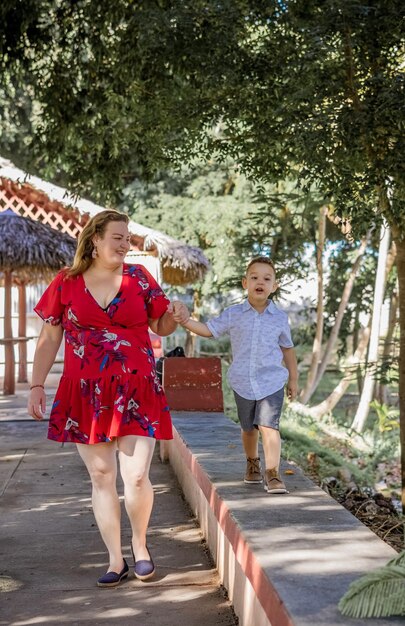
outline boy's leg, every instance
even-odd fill
[[[259,431],[256,427],[249,431],[246,431],[241,428],[241,437],[243,445],[244,450],[247,458],[257,458],[259,455],[258,451]]]
[[[262,436],[262,442],[265,458],[265,489],[270,493],[288,493],[284,483],[281,479],[279,474],[279,470],[281,451],[281,440],[279,430],[279,423],[284,397],[284,388],[257,402],[255,418],[254,422],[258,427]]]
[[[253,423],[255,414],[256,401],[243,398],[234,391],[235,400],[237,407],[238,416],[241,427],[241,437],[243,446],[246,456],[246,469],[244,478],[244,482],[248,484],[256,484],[264,482],[263,481],[258,450],[259,430]]]
[[[242,442],[246,456],[246,469],[244,479],[245,484],[262,484],[263,479],[258,448],[259,432],[257,428],[253,428],[251,431],[245,431],[241,429]]]
[[[281,452],[281,440],[279,431],[271,427],[259,426],[260,434],[261,432],[263,450],[265,459],[265,465],[266,469],[279,468]]]

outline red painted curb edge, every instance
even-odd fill
[[[236,559],[245,575],[249,580],[260,603],[272,626],[295,626],[283,602],[262,569],[234,520],[228,507],[218,494],[215,488],[177,430],[173,427],[175,442],[183,461],[193,476],[209,504],[225,536],[232,547]]]

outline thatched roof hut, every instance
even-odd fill
[[[8,208],[20,214],[45,223],[56,229],[75,237],[81,232],[88,219],[106,208],[69,194],[67,190],[27,174],[8,161],[0,157],[0,211]],[[128,227],[132,235],[131,242],[133,249],[144,251],[159,257],[161,263],[164,282],[173,285],[183,285],[201,281],[209,268],[209,262],[200,248],[188,245],[158,231],[151,229],[131,220]]]
[[[68,234],[57,231],[42,223],[20,215],[9,209],[0,213],[0,272],[8,271],[17,275],[20,281],[28,282],[51,279],[57,271],[72,263],[76,248],[76,240]]]

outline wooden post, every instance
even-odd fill
[[[24,282],[18,283],[18,313],[19,317],[18,322],[18,336],[25,338],[26,336],[26,286]],[[18,345],[19,362],[18,371],[18,382],[28,382],[27,373],[27,341],[21,341]]]
[[[15,367],[14,346],[12,340],[12,279],[10,270],[4,270],[5,305],[4,316],[4,339],[10,339],[10,341],[5,342],[5,359],[4,378],[3,391],[4,395],[13,395],[15,392]]]

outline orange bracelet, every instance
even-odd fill
[[[31,390],[35,388],[40,388],[44,389],[44,385],[41,384],[38,384],[30,386],[29,390]]]

